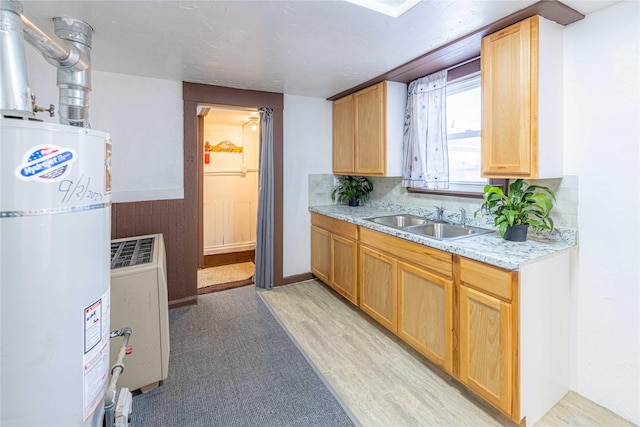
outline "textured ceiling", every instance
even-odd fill
[[[191,82],[325,98],[353,87],[531,4],[536,0],[450,0],[422,1],[396,19],[343,1],[29,1],[22,1],[25,15],[39,26],[52,32],[51,17],[62,16],[84,20],[94,28],[92,59],[95,70]],[[580,0],[563,2],[585,14],[616,2]]]

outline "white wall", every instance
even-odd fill
[[[640,84],[640,4],[635,1],[625,1],[593,13],[565,30],[565,173],[579,175],[579,251],[574,277],[574,306],[576,327],[574,340],[576,358],[573,388],[580,394],[608,408],[635,423],[640,425],[640,358],[639,347],[640,331],[639,260],[640,212],[639,208]]]
[[[112,140],[112,202],[119,202],[183,198],[183,125],[182,88],[179,82],[111,73],[92,71],[92,89],[90,96],[90,122],[93,129],[110,132]],[[25,49],[31,90],[37,97],[38,105],[47,107],[51,104],[58,105],[58,90],[56,84],[56,68],[46,62],[40,54],[26,42]],[[58,115],[50,119],[46,113],[39,113],[37,117],[45,121],[58,123]]]
[[[289,95],[284,95],[284,102],[284,218],[284,261],[283,272],[285,277],[310,272],[310,214],[308,210],[308,178],[309,174],[332,173],[332,103],[323,99]]]
[[[93,71],[93,90],[90,97],[90,114],[92,128],[110,132],[113,144],[112,171],[112,200],[116,202],[179,198],[183,198],[183,169],[182,134],[183,122],[181,84],[177,82]],[[310,272],[309,248],[308,174],[331,173],[332,103],[322,99],[285,95],[284,130],[284,276]],[[58,104],[55,68],[46,62],[32,46],[25,46],[31,89],[38,97],[38,105]],[[41,113],[38,117],[46,121],[57,122],[57,117],[50,119]]]
[[[203,191],[203,233],[204,255],[251,250],[255,249],[258,196],[258,165],[259,131],[247,126],[216,123],[209,114],[204,121],[204,140],[214,146],[223,141],[230,141],[244,150],[240,153],[236,152],[210,152],[210,164],[204,164]]]

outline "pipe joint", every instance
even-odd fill
[[[89,68],[90,60],[86,54],[70,44],[64,43],[67,51],[66,55],[55,57],[50,56],[43,53],[43,56],[47,62],[61,70],[78,71],[76,72],[85,71]]]

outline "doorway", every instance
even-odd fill
[[[183,235],[184,247],[182,257],[184,261],[184,273],[181,291],[184,296],[179,302],[183,305],[197,303],[197,268],[205,262],[201,258],[203,243],[200,237],[202,224],[201,175],[204,141],[198,140],[198,130],[203,118],[197,114],[197,104],[211,104],[231,106],[269,108],[273,110],[273,180],[274,184],[273,207],[273,241],[270,249],[273,255],[273,285],[278,286],[284,284],[283,271],[283,122],[284,95],[280,93],[266,92],[183,82],[184,153],[184,202],[180,207],[184,226],[180,231]]]
[[[203,117],[198,139],[204,142],[204,153],[202,161],[202,231],[203,251],[198,272],[198,294],[202,294],[252,284],[255,267],[255,250],[257,221],[260,126],[258,109],[198,104],[198,114]]]

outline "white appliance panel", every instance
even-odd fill
[[[0,123],[0,319],[1,364],[0,368],[1,426],[67,425],[101,427],[104,413],[103,400],[109,377],[110,292],[109,269],[109,248],[110,242],[109,135],[103,132],[55,124],[1,118]]]
[[[129,327],[133,330],[129,343],[134,351],[124,359],[125,368],[118,382],[119,386],[126,387],[131,390],[140,390],[146,392],[158,386],[168,375],[169,349],[168,295],[167,291],[165,246],[162,234],[147,235],[112,240],[111,285],[112,309],[111,322],[114,329]],[[114,347],[112,353],[117,353],[117,343],[112,343]],[[115,362],[115,354],[112,354],[112,363]]]

